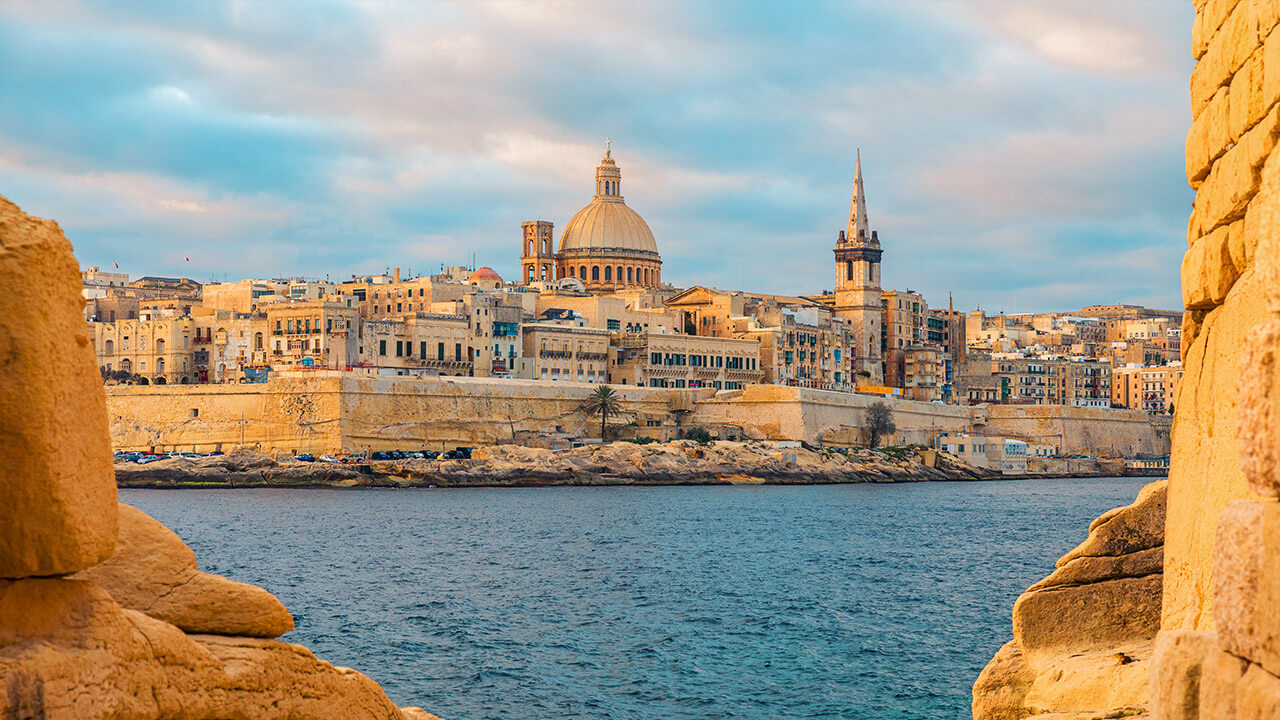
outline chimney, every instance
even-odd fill
[[[394,282],[399,284],[400,280],[400,268],[396,267],[398,268],[394,268]]]

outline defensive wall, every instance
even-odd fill
[[[111,435],[116,449],[213,451],[245,444],[268,450],[320,452],[391,449],[441,449],[525,441],[531,436],[598,437],[599,419],[586,417],[579,409],[596,384],[458,377],[422,378],[371,377],[332,371],[283,373],[262,384],[119,386],[107,388]],[[707,427],[715,434],[843,446],[865,444],[865,410],[880,397],[759,384],[739,391],[685,390],[615,387],[627,412],[610,424],[623,436],[671,437],[676,427]],[[1001,435],[1057,445],[1062,453],[1116,456],[1162,455],[1168,452],[1168,432],[1142,412],[1051,406],[956,406],[888,398],[897,428],[891,443],[929,444],[941,432]]]

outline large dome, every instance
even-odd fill
[[[598,250],[618,249],[658,253],[653,233],[640,215],[630,208],[618,197],[605,196],[596,198],[572,217],[564,228],[559,247],[560,251],[594,249]]]

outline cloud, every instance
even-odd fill
[[[173,260],[176,245],[213,274],[337,276],[411,264],[432,267],[477,259],[506,275],[517,275],[519,223],[534,218],[563,223],[589,199],[604,137],[612,137],[626,196],[656,232],[670,281],[792,293],[819,291],[831,284],[831,245],[845,221],[854,152],[862,147],[873,224],[886,241],[885,282],[916,288],[940,304],[949,289],[965,307],[1016,292],[1025,308],[1135,299],[1176,306],[1179,241],[1191,196],[1181,175],[1191,14],[1178,3],[1002,3],[385,3],[97,2],[0,4],[0,159],[0,191],[63,222],[86,264],[107,262],[127,249],[136,273],[192,272]]]

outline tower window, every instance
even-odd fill
[[[600,279],[600,270],[599,266],[592,266],[592,281],[597,283]]]
[[[605,273],[604,278],[605,282],[612,282],[612,266],[605,266]]]

